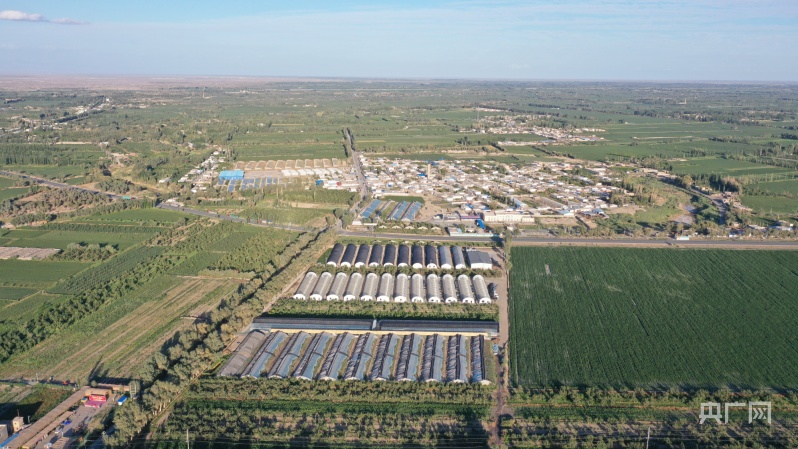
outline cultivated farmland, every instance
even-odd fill
[[[794,330],[798,327],[798,302],[794,299],[798,287],[797,252],[604,248],[516,248],[513,252],[513,270],[511,276],[511,373],[516,384],[530,386],[559,384],[612,386],[743,387],[797,387],[798,343]]]

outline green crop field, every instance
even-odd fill
[[[7,300],[16,300],[24,298],[36,292],[38,290],[34,288],[16,287],[10,287],[0,286],[0,299]]]
[[[87,267],[87,264],[72,262],[38,261],[32,261],[13,259],[0,260],[0,285],[23,287],[45,287],[50,284],[73,274]]]
[[[751,208],[756,211],[767,213],[773,213],[777,214],[782,213],[798,213],[798,199],[778,196],[752,196],[746,195],[741,198],[744,205]]]
[[[9,232],[4,237],[3,245],[37,248],[54,248],[65,249],[71,243],[112,245],[121,250],[143,241],[152,235],[147,233],[110,233],[86,231],[55,231],[20,229]]]
[[[564,384],[633,387],[679,386],[684,387],[798,387],[798,373],[792,368],[798,365],[798,304],[795,294],[798,289],[798,252],[604,248],[540,248],[520,247],[513,249],[511,281],[511,372],[515,383],[530,386]]]

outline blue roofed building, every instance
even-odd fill
[[[244,180],[244,170],[223,170],[219,175],[219,180]]]

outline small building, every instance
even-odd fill
[[[368,265],[370,267],[378,267],[382,264],[384,249],[383,245],[376,244],[372,246],[371,256],[370,254]]]
[[[440,278],[436,273],[431,273],[426,277],[426,282],[427,302],[432,303],[440,303],[442,299],[441,284]]]
[[[410,265],[410,247],[403,244],[398,246],[397,266],[401,268],[406,267]]]
[[[238,180],[244,180],[244,170],[225,170],[219,173],[219,179],[223,181]]]
[[[360,300],[365,301],[372,301],[376,299],[380,279],[376,273],[368,273],[366,276],[361,294],[360,295]]]
[[[335,267],[337,267],[341,259],[344,250],[344,246],[340,243],[336,243],[326,261],[326,264]]]
[[[491,270],[493,266],[492,260],[488,253],[482,251],[474,250],[469,250],[465,252],[468,259],[469,268],[474,269]]]
[[[348,274],[344,272],[341,272],[336,274],[329,291],[326,296],[327,301],[339,300],[342,299],[346,287],[348,282]]]
[[[441,279],[442,283],[443,297],[443,301],[446,303],[455,303],[458,301],[458,297],[454,277],[450,274],[445,274]]]
[[[345,290],[343,298],[344,301],[351,301],[359,298],[361,293],[364,279],[363,274],[355,272],[349,277],[349,281]]]
[[[304,300],[308,299],[314,288],[318,279],[318,275],[314,272],[307,272],[303,280],[295,293],[293,299]]]
[[[483,276],[479,275],[475,275],[472,279],[474,288],[474,296],[477,302],[481,304],[490,304],[492,300],[487,284]]]
[[[381,277],[378,292],[376,299],[379,302],[389,302],[391,299],[393,294],[394,280],[394,276],[389,273],[384,273]]]
[[[438,256],[440,268],[445,269],[452,269],[453,267],[452,255],[449,246],[444,245],[440,245],[438,248]]]
[[[457,279],[457,283],[461,302],[467,304],[474,304],[475,300],[473,292],[471,283],[471,279],[465,274],[460,274]]]
[[[452,246],[451,248],[453,265],[455,269],[466,269],[466,264],[463,249],[459,246]]]
[[[411,264],[413,269],[420,269],[424,268],[424,252],[423,248],[419,245],[413,245],[411,248]]]
[[[355,261],[355,257],[358,249],[357,245],[351,243],[346,246],[346,248],[344,251],[339,266],[347,268],[351,268]]]
[[[426,301],[425,281],[424,276],[418,273],[414,273],[411,279],[410,293],[411,302],[416,303],[422,303]]]
[[[409,295],[410,284],[410,280],[408,276],[403,273],[399,273],[395,279],[393,301],[398,303],[402,303],[407,302]]]
[[[387,267],[388,266],[392,266],[396,265],[397,254],[397,250],[396,245],[392,244],[387,244],[385,248],[382,265]]]
[[[438,269],[438,253],[436,247],[432,245],[426,245],[424,248],[425,258],[426,264],[426,268],[431,269]]]
[[[370,252],[371,252],[371,246],[367,244],[361,244],[358,250],[355,261],[354,268],[360,268],[368,264]]]
[[[325,299],[333,280],[333,275],[329,272],[323,272],[320,277],[313,290],[309,298],[313,300],[320,301],[323,299]]]

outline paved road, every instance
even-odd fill
[[[682,247],[705,247],[728,248],[769,248],[792,249],[798,250],[798,241],[772,240],[734,240],[730,239],[716,240],[699,240],[679,241],[671,239],[597,239],[575,238],[559,238],[553,237],[549,238],[515,237],[512,244],[525,245],[573,245],[596,246],[636,246],[647,247],[656,246],[667,247],[671,246]]]
[[[379,233],[355,231],[347,231],[345,230],[340,232],[340,236],[377,238],[386,238],[410,240],[431,241],[445,241],[452,242],[475,241],[483,241],[487,242],[496,240],[495,238],[485,237],[476,237],[467,235],[459,236],[437,235],[421,235],[397,233]]]
[[[68,184],[54,181],[26,174],[16,172],[0,170],[0,175],[13,177],[17,177],[50,187],[86,191],[88,192],[106,195],[111,198],[118,199],[122,199],[124,195],[120,195],[112,193]],[[134,196],[126,195],[131,198],[135,198]]]

